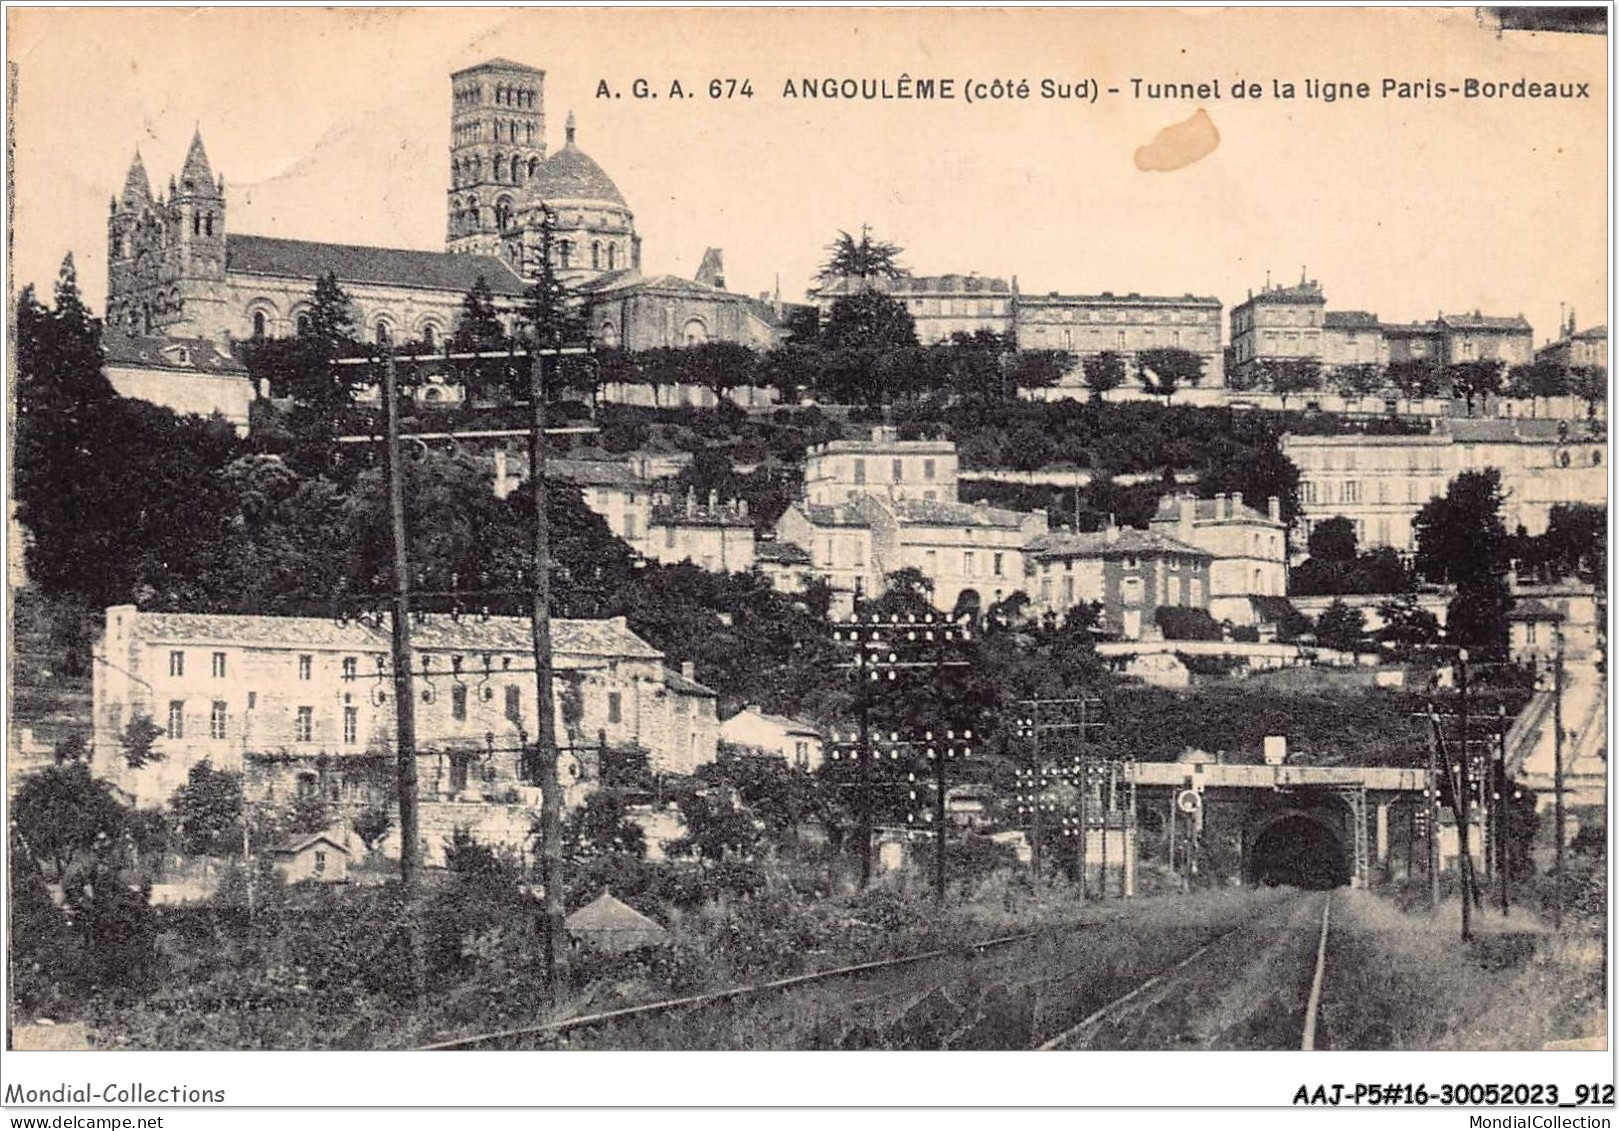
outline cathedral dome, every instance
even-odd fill
[[[574,119],[570,113],[566,130],[566,142],[563,149],[541,162],[528,186],[528,196],[542,201],[577,200],[608,203],[623,209],[629,206],[612,180],[594,160],[576,146]]]

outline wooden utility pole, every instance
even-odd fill
[[[1427,788],[1425,793],[1427,845],[1427,860],[1429,880],[1429,898],[1431,913],[1437,910],[1440,900],[1439,794],[1438,736],[1437,725],[1431,703],[1431,715],[1428,738]]]
[[[1458,715],[1459,743],[1457,791],[1459,874],[1462,881],[1461,936],[1464,940],[1472,938],[1471,916],[1476,895],[1469,833],[1471,789],[1468,770],[1468,697],[1467,650],[1462,648],[1457,654],[1457,674],[1459,693],[1459,711]]]
[[[542,955],[548,1003],[555,1006],[560,996],[561,942],[564,930],[564,909],[562,887],[561,799],[558,778],[558,755],[554,720],[552,647],[549,607],[549,528],[544,441],[545,430],[544,357],[539,341],[541,327],[536,326],[536,347],[530,359],[530,395],[532,410],[530,442],[530,477],[535,525],[532,567],[534,580],[531,620],[536,679],[537,744],[530,758],[528,779],[541,789],[541,881],[543,889]]]
[[[1040,771],[1041,744],[1040,705],[1038,700],[1030,702],[1031,712],[1029,719],[1031,743],[1030,776],[1030,787],[1034,790],[1033,799],[1034,803],[1031,830],[1033,872],[1037,882],[1041,879],[1043,858],[1042,803],[1044,793]]]
[[[1555,851],[1555,894],[1554,917],[1555,928],[1561,929],[1563,921],[1566,867],[1566,845],[1563,748],[1564,736],[1562,702],[1563,690],[1564,646],[1562,624],[1556,627],[1557,637],[1557,648],[1554,659],[1554,757]]]
[[[401,842],[401,877],[407,899],[411,899],[419,879],[420,852],[413,680],[411,665],[410,606],[410,581],[404,501],[403,469],[400,450],[398,393],[395,357],[391,347],[385,351],[384,384],[387,476],[393,558],[392,635],[392,667],[395,704],[397,787]]]
[[[1509,915],[1509,857],[1508,814],[1508,782],[1506,766],[1506,736],[1508,727],[1505,706],[1498,704],[1498,729],[1492,785],[1494,823],[1496,835],[1496,861],[1499,907],[1504,916]]]
[[[873,871],[873,835],[874,831],[873,796],[873,755],[869,732],[870,694],[869,683],[876,673],[867,666],[865,645],[857,635],[854,672],[857,681],[856,706],[858,721],[858,799],[861,846],[860,869],[860,890],[866,890],[871,882]],[[852,617],[855,624],[859,625],[863,592],[863,580],[857,576],[852,601]]]

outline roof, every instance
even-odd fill
[[[1012,291],[1007,281],[1001,278],[950,273],[936,276],[922,276],[906,274],[895,278],[880,276],[865,278],[842,276],[831,278],[812,292],[818,297],[837,297],[873,290],[892,295],[947,293],[969,293],[1011,295]]]
[[[722,726],[735,720],[743,715],[748,714],[779,728],[786,733],[808,735],[820,738],[823,732],[812,723],[766,712],[755,706],[748,706],[722,722]]]
[[[451,76],[453,78],[486,68],[503,68],[543,75],[545,71],[526,64],[518,63],[502,57],[495,57],[453,72]]]
[[[1122,295],[1111,292],[1103,292],[1096,294],[1062,294],[1050,291],[1047,295],[1020,296],[1020,307],[1035,307],[1045,305],[1094,305],[1195,306],[1219,308],[1222,304],[1218,298],[1187,293],[1179,296],[1161,295],[1145,295],[1134,292]]]
[[[212,340],[201,338],[164,337],[127,334],[120,329],[102,327],[101,342],[106,361],[109,365],[174,370],[193,370],[200,373],[246,376],[246,367],[231,354],[223,350]]]
[[[294,854],[318,842],[324,842],[338,849],[348,855],[348,850],[346,846],[326,832],[317,832],[295,837],[276,846],[272,851],[277,853],[288,854]]]
[[[1561,441],[1577,443],[1593,439],[1581,436],[1575,422],[1544,417],[1484,418],[1443,418],[1437,422],[1436,430],[1460,443],[1520,442],[1541,443]]]
[[[1298,614],[1298,610],[1287,597],[1270,595],[1256,595],[1251,594],[1248,599],[1262,621],[1275,624],[1282,624],[1289,616]]]
[[[1377,315],[1366,311],[1325,311],[1323,317],[1323,327],[1331,329],[1378,329],[1380,325]]]
[[[1574,334],[1570,337],[1577,340],[1607,340],[1607,324],[1600,324]]]
[[[619,461],[599,460],[580,460],[548,458],[546,462],[547,475],[576,485],[587,486],[617,486],[634,487],[643,485],[641,480],[627,464]]]
[[[721,301],[744,303],[756,308],[764,306],[756,300],[695,281],[668,274],[645,276],[633,270],[624,270],[604,274],[580,283],[576,289],[582,293],[601,295],[634,292],[654,292]]]
[[[941,525],[1019,528],[1030,515],[1027,513],[984,505],[957,502],[906,498],[893,500],[874,500],[892,512],[901,523],[919,525]]]
[[[1287,287],[1268,287],[1247,299],[1245,304],[1250,303],[1305,304],[1312,305],[1325,303],[1325,298],[1319,286],[1315,282],[1303,283]]]
[[[1268,515],[1244,503],[1233,506],[1233,514],[1229,516],[1219,513],[1218,505],[1222,500],[1215,499],[1191,498],[1186,496],[1168,496],[1160,499],[1156,513],[1151,521],[1155,523],[1178,520],[1182,502],[1193,504],[1193,520],[1200,523],[1222,521],[1230,521],[1252,523],[1257,522],[1280,527],[1283,523],[1271,519]]]
[[[565,926],[569,933],[596,937],[592,940],[633,946],[658,944],[667,938],[667,932],[661,925],[604,891],[597,899],[577,910],[565,919]]]
[[[651,508],[649,523],[671,526],[689,526],[743,528],[752,527],[752,521],[747,515],[724,505],[718,505],[712,508],[700,505],[689,511],[683,503],[660,504]]]
[[[328,618],[144,612],[135,615],[131,638],[148,643],[177,644],[193,642],[264,648],[311,647],[383,652],[391,648],[391,631],[351,621],[341,623]],[[445,615],[428,614],[412,624],[412,645],[415,650],[474,651],[529,651],[533,646],[531,622],[525,617],[465,617],[456,621]],[[663,654],[634,634],[622,617],[603,620],[552,619],[554,651],[561,654],[660,659]]]
[[[664,673],[666,688],[677,693],[712,698],[718,698],[717,692],[694,679],[687,677],[679,670],[666,668]]]
[[[1107,532],[1074,533],[1062,532],[1045,535],[1032,541],[1027,549],[1041,559],[1081,557],[1114,557],[1127,555],[1148,556],[1181,555],[1212,561],[1214,554],[1154,531],[1146,531],[1130,527],[1116,528],[1116,537],[1110,542]]]
[[[1486,316],[1477,311],[1470,314],[1451,315],[1443,313],[1438,321],[1446,329],[1459,329],[1498,330],[1512,332],[1532,333],[1532,329],[1527,320],[1521,315],[1510,317]]]
[[[230,233],[226,237],[226,272],[272,275],[313,280],[332,272],[341,283],[366,283],[467,293],[482,276],[494,294],[515,297],[523,295],[526,283],[501,260],[490,256],[432,251],[339,244]]]
[[[795,565],[810,565],[813,559],[808,551],[794,543],[777,540],[761,540],[756,542],[755,551],[756,562]]]
[[[794,506],[812,525],[869,528],[871,524],[870,520],[856,509],[846,504],[830,505],[801,502]]]
[[[1425,321],[1410,323],[1385,323],[1380,327],[1386,335],[1401,336],[1424,336],[1433,335],[1441,332],[1443,328],[1437,321]]]
[[[1563,621],[1567,619],[1564,613],[1538,600],[1531,599],[1517,601],[1508,612],[1508,619],[1526,621]]]
[[[562,199],[571,199],[607,202],[628,209],[627,203],[617,186],[599,165],[575,145],[573,118],[571,114],[568,120],[566,145],[558,152],[542,161],[526,189],[526,198],[548,201]]]

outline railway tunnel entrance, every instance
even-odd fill
[[[1350,884],[1356,867],[1348,829],[1350,814],[1347,807],[1333,799],[1266,808],[1252,819],[1244,839],[1243,870],[1245,883],[1269,886],[1290,886],[1311,890],[1325,890]]]

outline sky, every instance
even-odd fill
[[[1529,317],[1539,344],[1556,332],[1561,302],[1574,306],[1582,327],[1604,321],[1607,301],[1606,39],[1592,36],[1495,32],[1466,9],[886,9],[218,9],[9,9],[7,53],[17,68],[11,281],[49,288],[64,253],[73,252],[86,298],[99,313],[105,295],[105,217],[137,147],[158,191],[177,173],[196,127],[227,186],[229,231],[426,249],[444,246],[451,71],[497,55],[544,68],[548,142],[560,149],[566,113],[577,114],[579,145],[613,177],[634,211],[646,272],[692,276],[707,246],[723,247],[730,289],[800,299],[835,233],[870,224],[914,272],[1016,276],[1023,292],[1213,294],[1229,308],[1265,283],[1319,279],[1331,309],[1366,309],[1392,322],[1472,310]],[[1380,98],[1383,78],[1587,82],[1587,100]],[[956,80],[957,100],[788,100],[783,83],[808,78],[888,79],[892,90],[902,76]],[[1202,108],[1219,138],[1208,154],[1171,172],[1139,169],[1136,151]],[[1272,80],[1367,81],[1372,98],[1335,101],[1275,98]],[[1132,81],[1221,83],[1220,97],[1133,99]],[[1030,98],[965,102],[965,82],[1028,78]],[[1041,78],[1119,88],[1092,101],[1039,98]],[[750,80],[753,98],[709,99],[712,78]],[[1231,97],[1235,79],[1263,84],[1260,100]],[[662,97],[631,97],[638,76]],[[672,79],[697,96],[670,100]],[[602,81],[622,97],[597,97]]]

